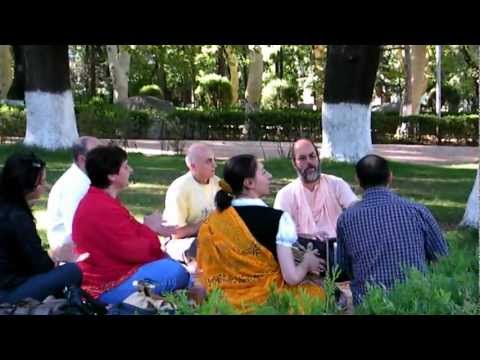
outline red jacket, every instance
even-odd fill
[[[91,186],[79,205],[74,217],[72,231],[72,238],[76,246],[77,254],[88,252],[90,256],[84,261],[79,263],[83,276],[82,288],[95,297],[99,297],[102,293],[115,287],[131,275],[141,266],[147,263],[163,258],[165,255],[161,248],[160,242],[156,233],[151,230],[145,225],[137,221],[122,204],[118,199],[114,199],[102,189]]]

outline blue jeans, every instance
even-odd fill
[[[148,263],[142,266],[131,276],[116,287],[103,293],[99,299],[103,302],[109,304],[119,304],[129,296],[138,290],[133,285],[134,281],[149,279],[156,283],[156,286],[154,292],[159,295],[163,293],[187,287],[189,285],[190,275],[182,265],[173,259],[167,258]]]
[[[35,275],[30,278],[12,290],[0,290],[0,302],[15,303],[26,298],[32,298],[42,302],[48,295],[60,296],[62,291],[65,286],[74,285],[80,285],[82,280],[82,274],[76,263],[67,263],[57,267],[46,273]]]

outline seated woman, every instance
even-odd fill
[[[27,298],[32,298],[42,302],[48,295],[61,296],[63,288],[70,285],[80,285],[82,278],[80,270],[76,263],[70,263],[60,266],[56,266],[42,246],[37,231],[33,215],[30,207],[32,203],[39,199],[47,186],[45,163],[33,154],[24,154],[18,153],[12,155],[7,159],[0,176],[0,302],[14,303]]]
[[[72,237],[78,253],[90,253],[89,257],[79,265],[83,274],[83,289],[93,296],[108,304],[118,304],[136,291],[133,281],[151,279],[156,285],[154,292],[158,294],[165,292],[187,287],[189,283],[189,274],[182,265],[166,256],[162,250],[158,235],[169,236],[176,230],[174,226],[163,226],[163,220],[158,213],[145,217],[143,224],[136,220],[118,198],[119,193],[127,188],[132,170],[127,161],[127,152],[116,146],[100,146],[90,151],[87,156],[86,165],[87,174],[91,181],[91,186],[79,205],[73,220]]]
[[[229,302],[243,312],[250,312],[251,305],[264,303],[268,297],[271,285],[276,285],[278,289],[305,290],[312,296],[325,297],[324,290],[319,286],[308,283],[301,284],[308,272],[318,272],[322,266],[321,260],[311,252],[306,252],[303,261],[296,266],[291,247],[297,239],[295,224],[288,213],[268,207],[260,198],[269,193],[271,176],[252,155],[237,155],[228,160],[224,168],[224,180],[220,181],[221,190],[217,194],[215,199],[217,210],[209,216],[199,230],[197,260],[200,271],[200,281],[208,292],[217,287],[221,289]]]

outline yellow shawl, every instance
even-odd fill
[[[283,279],[279,265],[270,251],[257,242],[241,218],[232,206],[222,212],[214,211],[201,226],[198,236],[197,261],[200,272],[199,280],[208,292],[217,287],[221,289],[229,302],[241,312],[248,312],[253,304],[263,304],[268,298],[270,288],[274,283],[279,290],[287,289],[294,290],[296,294],[300,294],[298,290],[303,289],[310,295],[324,298],[325,294],[323,289],[313,284],[302,284],[295,286],[288,286]]]

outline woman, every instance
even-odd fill
[[[322,266],[321,261],[313,252],[306,252],[303,261],[296,266],[291,246],[297,239],[295,224],[288,213],[268,207],[261,198],[269,193],[271,176],[252,155],[237,155],[228,160],[224,168],[224,179],[220,183],[221,189],[217,194],[215,199],[217,210],[209,216],[199,230],[197,260],[200,271],[200,281],[209,292],[216,286],[222,290],[229,301],[241,311],[249,311],[251,305],[264,303],[268,297],[271,285],[276,285],[278,289],[305,290],[313,296],[324,297],[323,289],[313,284],[301,284],[309,272],[318,272]]]
[[[76,245],[76,253],[90,253],[89,257],[79,265],[83,274],[83,288],[95,298],[109,304],[119,304],[137,290],[132,283],[137,280],[151,280],[155,286],[154,292],[158,294],[189,286],[189,275],[182,265],[166,256],[162,250],[158,235],[169,236],[177,229],[173,226],[164,226],[161,216],[155,213],[144,218],[143,224],[137,221],[124,206],[118,198],[119,194],[128,187],[129,177],[133,170],[128,164],[126,152],[117,146],[100,146],[90,151],[87,156],[86,165],[87,174],[91,181],[91,185],[87,193],[80,202],[73,220],[72,239]]]
[[[80,285],[82,279],[80,270],[75,263],[70,263],[56,267],[46,251],[42,248],[41,241],[38,235],[30,205],[39,199],[47,187],[45,163],[33,154],[22,154],[18,153],[8,157],[0,176],[0,302],[14,303],[27,298],[32,298],[41,301],[50,295],[60,295],[63,288],[70,285]]]

